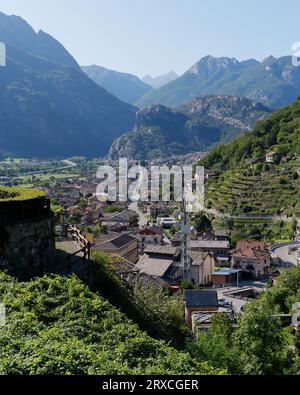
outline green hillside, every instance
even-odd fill
[[[185,352],[177,351],[162,341],[151,338],[142,331],[122,313],[101,297],[93,293],[78,278],[46,277],[22,284],[0,272],[0,301],[6,305],[7,321],[6,325],[0,327],[0,374],[35,375],[65,375],[74,374],[79,375],[94,374],[98,375],[113,374],[217,374],[222,371],[210,368],[207,363],[198,362]]]
[[[219,211],[236,215],[245,214],[283,214],[290,215],[300,213],[300,183],[299,179],[300,159],[300,98],[296,102],[286,108],[277,111],[264,120],[257,123],[253,131],[239,137],[227,145],[219,145],[199,162],[207,168],[219,170],[221,174],[208,182],[206,197],[208,206]],[[265,155],[270,152],[275,152],[274,163],[266,163]]]
[[[292,162],[297,159],[300,154],[300,98],[296,102],[283,109],[278,110],[262,121],[258,122],[253,130],[225,145],[220,145],[213,149],[200,163],[208,168],[213,168],[223,170],[227,170],[245,166],[249,161],[257,159],[261,157],[270,151],[276,151],[278,155],[277,163]]]

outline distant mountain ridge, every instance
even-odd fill
[[[145,94],[153,90],[151,86],[146,84],[142,81],[136,76],[131,74],[118,72],[113,70],[108,69],[101,66],[93,65],[89,66],[81,66],[82,70],[96,83],[100,86],[104,88],[122,101],[132,104],[142,97]]]
[[[152,88],[157,89],[178,78],[179,76],[173,71],[171,71],[167,73],[159,76],[153,77],[147,74],[142,79],[143,82],[151,86]]]
[[[300,94],[300,67],[294,67],[290,56],[282,57],[277,59],[271,56],[265,59],[261,62],[251,59],[241,62],[234,58],[206,56],[194,65],[185,73],[181,77],[154,91],[148,93],[135,103],[139,107],[145,107],[152,104],[161,104],[172,107],[175,107],[189,101],[195,97],[212,94],[217,95],[228,95],[245,97],[263,104],[274,109],[284,106],[294,101]]]
[[[46,59],[51,59],[52,62],[63,65],[72,67],[79,70],[80,68],[76,61],[66,50],[60,43],[51,36],[41,30],[36,33],[32,27],[22,18],[14,15],[8,16],[0,11],[0,35],[1,41],[12,47],[21,49],[26,52],[32,55]]]
[[[75,60],[57,40],[42,32],[37,33],[21,18],[0,13],[0,40],[6,44],[7,54],[7,67],[0,67],[0,151],[23,156],[50,157],[64,157],[74,155],[82,155],[90,157],[102,156],[106,155],[113,140],[125,132],[132,129],[134,124],[136,108],[121,101],[96,84],[83,73]]]
[[[228,96],[203,96],[195,99],[183,106],[173,109],[160,105],[153,105],[139,111],[136,116],[136,121],[134,130],[123,135],[113,142],[108,156],[113,159],[120,157],[126,157],[137,160],[150,159],[172,155],[179,155],[208,150],[218,143],[227,142],[243,132],[251,129],[257,121],[264,118],[271,112],[269,108],[245,98],[240,98]]]

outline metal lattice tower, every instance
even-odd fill
[[[181,229],[182,230],[181,253],[182,276],[183,279],[191,280],[191,259],[189,254],[190,248],[190,234],[191,230],[190,225],[190,220],[189,215],[187,212],[185,203],[183,200],[182,209],[182,217],[183,221]]]

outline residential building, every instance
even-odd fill
[[[192,240],[191,238],[190,243],[190,247],[191,251],[195,251],[208,252],[213,254],[216,261],[216,265],[221,266],[226,266],[229,262],[229,252],[230,246],[229,241],[223,240],[206,240],[200,239]]]
[[[226,314],[229,319],[230,322],[232,327],[239,327],[236,323],[236,318],[233,310],[230,306],[229,308],[225,308],[219,307],[217,311],[213,311],[209,312],[205,311],[199,312],[194,312],[192,315],[192,332],[196,337],[198,333],[203,332],[207,332],[211,327],[213,319],[217,314]]]
[[[275,160],[277,155],[277,152],[270,152],[266,154],[266,163],[274,163]]]
[[[215,269],[215,261],[214,255],[208,252],[194,251],[190,251],[189,255],[191,259],[191,279],[194,284],[207,285],[211,283],[212,279],[212,274]]]
[[[117,213],[106,213],[102,214],[99,220],[104,226],[107,221],[111,224],[121,224],[124,230],[125,229],[137,227],[138,227],[138,223],[139,217],[137,213],[135,211],[131,210],[124,210],[123,212]]]
[[[171,217],[159,217],[157,220],[157,224],[165,229],[169,229],[174,227],[178,222],[175,218]]]
[[[263,275],[267,274],[270,267],[271,261],[271,256],[267,248],[265,243],[262,241],[252,241],[242,240],[237,242],[236,249],[231,252],[232,262],[232,267],[236,269],[240,269],[243,271],[244,277],[247,277],[256,279],[260,279]]]
[[[137,234],[137,238],[139,242],[140,250],[144,250],[145,247],[150,244],[150,245],[154,244],[155,245],[162,245],[163,243],[163,232],[161,228],[157,227],[149,227],[147,228],[141,229]]]
[[[188,328],[192,330],[192,314],[196,312],[211,312],[218,311],[218,296],[216,291],[210,290],[184,290],[185,308],[185,320]]]
[[[230,235],[231,233],[229,229],[219,229],[221,230],[217,230],[214,232],[214,236],[215,240],[222,241],[230,241]]]
[[[180,261],[180,249],[179,247],[175,247],[168,245],[149,245],[145,247],[144,252],[146,254],[150,257],[152,258],[165,259],[171,259],[175,261]]]
[[[131,234],[127,233],[112,233],[107,235],[101,236],[94,239],[94,243],[91,246],[93,250],[102,251],[110,254],[116,256],[121,257],[133,263],[137,262],[139,258],[138,247],[138,242],[135,236]]]
[[[166,204],[156,203],[154,203],[147,206],[147,214],[151,216],[152,218],[156,218],[160,215],[161,215],[165,214],[166,210]]]
[[[171,284],[176,282],[181,274],[181,270],[178,266],[174,266],[174,261],[171,257],[170,259],[165,258],[151,257],[145,253],[139,260],[136,266],[139,271],[139,276],[144,275],[144,279],[148,282],[151,281],[162,287],[167,286]]]

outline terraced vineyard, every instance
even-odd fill
[[[300,166],[300,162],[296,161],[286,164],[282,164],[278,166],[272,166],[266,170],[266,166],[262,164],[242,169],[227,171],[217,178],[209,181],[206,187],[206,206],[222,213],[234,215],[250,214],[283,215],[290,216],[294,214],[300,213],[300,179],[298,173]]]

